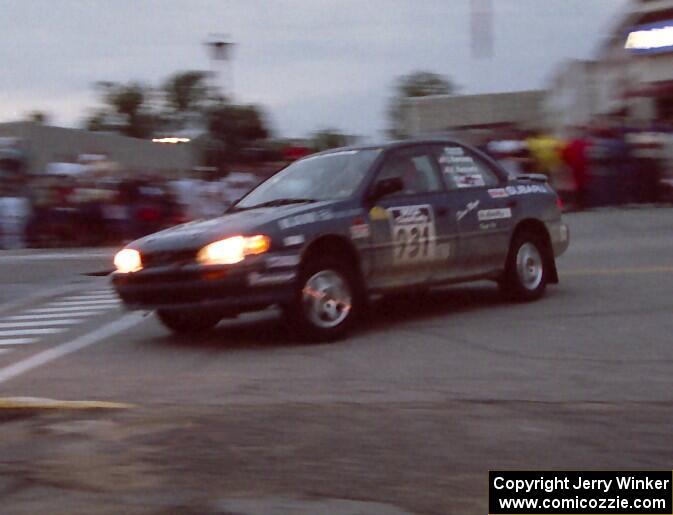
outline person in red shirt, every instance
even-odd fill
[[[587,150],[589,146],[589,142],[584,136],[580,128],[578,129],[575,137],[569,141],[562,151],[561,156],[566,165],[571,169],[575,187],[575,203],[578,209],[583,209],[586,205],[587,171],[588,167]]]

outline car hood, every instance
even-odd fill
[[[147,236],[133,242],[128,246],[146,254],[169,251],[196,250],[216,240],[239,234],[251,234],[261,232],[278,232],[277,226],[269,227],[272,223],[282,218],[331,206],[338,201],[322,201],[316,203],[252,209],[223,215],[217,218],[206,220],[199,220],[176,226]]]

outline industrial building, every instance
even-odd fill
[[[51,163],[80,163],[83,156],[101,156],[116,169],[131,172],[140,172],[157,173],[168,176],[176,176],[195,167],[198,159],[193,143],[168,144],[127,137],[115,134],[60,127],[47,126],[31,122],[12,122],[0,124],[0,137],[6,142],[11,142],[15,155],[23,155],[23,172],[30,174],[45,173]]]
[[[538,126],[542,118],[541,108],[544,92],[539,90],[469,95],[442,95],[407,98],[403,107],[400,130],[404,135],[414,135],[447,131],[458,132],[466,132],[510,126],[523,126],[533,128]]]
[[[560,66],[550,82],[543,104],[545,123],[555,134],[564,135],[574,126],[583,126],[602,118],[617,118],[632,125],[648,127],[661,122],[673,122],[673,0],[633,0],[609,31],[608,36],[600,45],[594,59],[585,61],[571,61]]]

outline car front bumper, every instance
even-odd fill
[[[170,265],[145,269],[132,273],[114,273],[111,282],[127,309],[136,310],[177,309],[220,310],[224,312],[240,312],[258,309],[274,304],[281,304],[289,302],[293,299],[299,261],[298,255],[275,255],[256,256],[236,265],[203,265],[192,263],[180,266]]]

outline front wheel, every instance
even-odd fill
[[[179,334],[195,334],[205,332],[213,328],[218,324],[222,317],[213,313],[184,310],[167,310],[161,309],[156,312],[157,317],[162,324],[174,333]]]
[[[286,316],[292,327],[300,337],[315,341],[332,341],[344,336],[353,325],[363,306],[363,295],[356,279],[356,272],[347,265],[332,259],[317,259],[308,263],[301,271],[293,302],[285,310]]]
[[[505,273],[499,284],[502,290],[513,300],[525,302],[535,300],[541,297],[545,293],[548,277],[546,253],[545,247],[540,238],[533,234],[524,233],[514,238],[511,246],[507,261]]]

